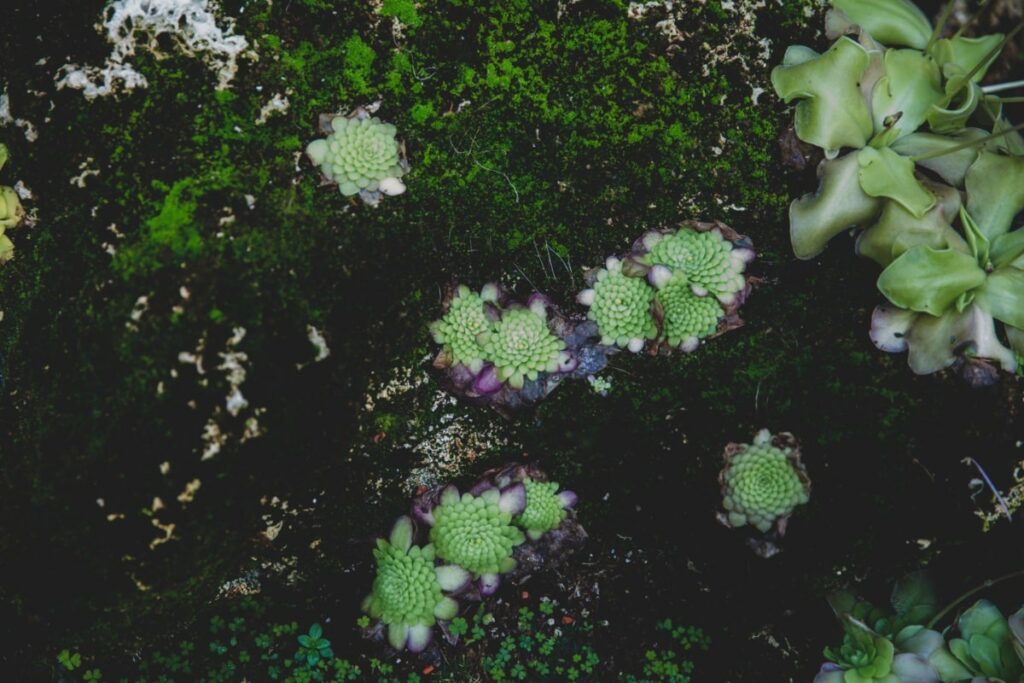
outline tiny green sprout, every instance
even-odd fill
[[[316,666],[321,659],[330,660],[334,656],[330,646],[330,641],[323,637],[323,630],[319,623],[314,623],[309,629],[308,633],[298,635],[297,639],[300,646],[296,652],[295,659],[300,662],[304,661],[309,666]]]
[[[77,652],[72,653],[69,649],[64,649],[57,656],[58,661],[66,670],[71,671],[78,669],[81,665],[81,655]]]

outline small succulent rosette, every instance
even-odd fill
[[[442,382],[453,394],[493,407],[506,414],[539,402],[568,377],[581,377],[598,372],[607,364],[608,353],[597,347],[594,326],[568,319],[542,294],[534,294],[523,304],[512,300],[505,289],[495,284],[487,284],[477,293],[462,285],[450,288],[444,299],[442,317],[430,325],[431,336],[441,347],[432,366],[442,374]]]
[[[412,506],[412,516],[430,528],[429,537],[439,559],[462,568],[470,575],[472,584],[467,592],[469,596],[485,596],[493,594],[500,584],[500,577],[517,568],[512,549],[526,541],[524,533],[513,524],[513,518],[522,513],[526,505],[526,489],[521,482],[500,489],[492,487],[478,491],[478,495],[468,492],[462,493],[453,485],[426,492],[417,497]]]
[[[763,557],[769,557],[780,551],[777,543],[785,534],[789,519],[795,508],[808,502],[812,484],[802,461],[798,443],[793,435],[785,432],[773,435],[763,428],[749,444],[729,443],[723,451],[724,466],[719,475],[724,512],[718,512],[718,520],[729,528],[751,527],[758,533],[748,540],[755,552]]]
[[[7,262],[13,257],[14,246],[10,239],[4,234],[7,229],[16,227],[24,220],[25,213],[17,193],[12,187],[0,186],[0,264]],[[0,170],[4,166],[8,158],[8,148],[0,143]]]
[[[458,604],[448,593],[461,593],[469,584],[472,577],[467,570],[452,564],[439,564],[435,546],[431,544],[423,546],[414,545],[416,529],[412,519],[403,515],[395,523],[388,539],[378,539],[374,555],[376,563],[376,573],[371,594],[364,600],[362,608],[376,622],[369,630],[370,636],[386,636],[388,643],[399,652],[405,649],[418,653],[426,649],[433,637],[433,628],[437,623],[452,620],[458,614]]]
[[[327,137],[312,141],[306,148],[306,154],[312,163],[319,168],[326,184],[337,185],[342,195],[347,197],[358,195],[367,205],[376,206],[385,195],[392,196],[404,193],[406,188],[402,178],[410,169],[406,156],[404,144],[396,139],[396,128],[371,114],[379,107],[379,103],[366,108],[360,107],[348,114],[321,114],[319,128]]]
[[[523,511],[513,518],[513,524],[525,532],[528,541],[516,547],[513,554],[517,564],[513,577],[560,565],[586,541],[588,535],[576,519],[575,506],[579,497],[571,490],[561,490],[558,483],[550,480],[545,472],[533,465],[514,463],[498,468],[489,470],[470,491],[476,493],[491,489],[506,490],[518,484],[524,486],[526,501]]]

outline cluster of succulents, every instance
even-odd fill
[[[434,625],[451,621],[460,611],[456,598],[474,600],[495,593],[502,577],[515,571],[523,559],[531,570],[538,568],[537,556],[547,547],[559,549],[547,558],[553,562],[561,559],[571,547],[587,537],[571,512],[577,496],[569,491],[558,492],[558,483],[548,481],[543,472],[531,466],[515,464],[487,472],[472,488],[462,493],[452,484],[419,494],[412,506],[412,516],[401,516],[393,526],[388,539],[378,539],[375,551],[376,573],[371,594],[363,601],[363,610],[375,621],[368,632],[385,637],[393,649],[422,652],[432,641]],[[421,528],[428,543],[419,546],[414,542]]]
[[[430,325],[431,336],[442,348],[434,360],[434,367],[443,372],[446,384],[453,393],[504,409],[511,410],[542,399],[566,377],[585,376],[599,371],[605,366],[607,354],[594,349],[594,332],[589,326],[576,324],[569,320],[541,294],[534,294],[524,303],[513,300],[505,289],[495,284],[487,284],[477,294],[463,284],[451,288],[445,298],[442,317]]]
[[[719,475],[724,512],[719,514],[719,521],[731,528],[751,526],[766,537],[751,539],[754,550],[763,556],[770,556],[779,551],[773,542],[784,535],[790,517],[795,509],[809,501],[811,484],[802,460],[798,443],[793,435],[785,432],[773,435],[765,428],[755,435],[752,443],[729,443],[723,451],[724,466]]]
[[[639,352],[647,346],[652,350],[664,347],[690,352],[696,349],[702,340],[742,325],[736,313],[750,291],[750,279],[744,272],[754,253],[749,240],[720,222],[711,223],[685,221],[680,228],[651,231],[641,237],[624,257],[609,257],[604,267],[590,271],[585,278],[589,287],[579,294],[578,301],[589,308],[587,316],[597,324],[602,343]]]
[[[801,45],[791,46],[770,76],[776,93],[787,102],[796,102],[794,133],[800,141],[822,149],[818,190],[791,203],[790,237],[797,258],[814,258],[838,233],[857,228],[856,251],[884,268],[877,285],[889,303],[875,309],[870,335],[880,350],[909,353],[910,369],[921,375],[959,365],[972,383],[994,382],[999,370],[1015,372],[1024,351],[1024,232],[1013,222],[1024,207],[1024,140],[1004,117],[1002,99],[979,84],[1005,44],[1004,35],[942,37],[944,26],[934,26],[911,1],[834,0],[826,16],[826,34],[836,42],[823,54]]]
[[[826,660],[813,683],[870,683],[1021,683],[1024,679],[1024,607],[1007,618],[996,605],[985,599],[978,600],[960,614],[955,624],[940,632],[934,627],[957,603],[941,610],[931,586],[923,576],[916,574],[898,583],[893,592],[891,609],[880,608],[845,592],[833,595],[829,602],[844,628],[843,644],[837,648],[825,648]]]
[[[385,123],[365,109],[360,108],[348,115],[321,115],[320,128],[328,137],[312,141],[306,148],[306,153],[311,162],[318,167],[328,183],[336,184],[343,196],[360,195],[367,203],[376,204],[382,195],[400,195],[407,189],[401,179],[409,169],[402,146],[397,139],[395,126]]]
[[[0,263],[4,263],[13,257],[14,246],[10,239],[4,234],[7,229],[16,227],[23,220],[24,212],[18,194],[13,188],[6,186],[0,186]],[[8,159],[9,153],[6,145],[0,144],[0,171]]]
[[[478,294],[463,284],[450,288],[444,300],[442,317],[430,325],[431,336],[442,348],[433,362],[451,392],[509,412],[544,398],[565,378],[591,379],[607,365],[609,357],[625,348],[633,352],[679,349],[693,352],[703,340],[743,325],[736,312],[750,291],[752,278],[743,272],[754,254],[749,240],[722,223],[685,222],[679,229],[651,231],[638,240],[628,254],[607,259],[604,267],[592,269],[584,276],[588,286],[576,299],[588,309],[586,317],[565,315],[542,294],[535,293],[524,303],[513,301],[507,291],[495,284],[485,285]],[[605,395],[608,388],[602,381],[596,391]]]

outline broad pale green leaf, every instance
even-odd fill
[[[904,252],[916,246],[928,246],[938,250],[949,248],[966,253],[970,250],[967,244],[951,224],[952,217],[957,216],[961,207],[960,193],[954,188],[938,184],[928,184],[929,189],[939,200],[933,208],[920,218],[916,217],[895,201],[886,201],[878,220],[859,235],[856,244],[857,253],[875,261],[884,268]]]
[[[976,357],[992,360],[1010,373],[1016,370],[1016,360],[1013,353],[1000,342],[996,333],[994,321],[991,316],[976,306],[970,306],[961,313],[953,309],[939,317],[923,314],[917,316],[906,335],[906,340],[909,351],[908,363],[916,374],[930,374],[951,366],[961,354],[968,350]],[[953,648],[956,641],[951,641],[950,648],[956,654]]]
[[[934,105],[942,103],[945,99],[939,68],[934,61],[917,50],[907,49],[887,49],[884,54],[884,74],[874,86],[871,99],[873,116],[874,132],[876,136],[887,130],[894,130],[893,140],[915,132],[923,123]]]
[[[823,161],[817,169],[821,179],[817,194],[809,194],[793,202],[790,207],[790,233],[794,254],[801,259],[809,259],[819,254],[833,237],[851,227],[866,224],[878,214],[882,201],[864,194],[859,181],[859,169],[856,153],[851,153],[837,159]]]
[[[932,26],[925,14],[910,0],[833,0],[832,5],[843,12],[851,21],[857,24],[877,40],[886,45],[896,45],[924,49],[927,45],[932,33]]]
[[[968,170],[965,179],[965,185],[968,195],[967,210],[975,221],[980,231],[991,241],[1010,230],[1014,218],[1024,207],[1024,157],[1008,156],[988,151],[982,151]]]
[[[844,36],[836,41],[828,51],[816,58],[808,58],[807,48],[800,48],[781,65],[772,69],[771,80],[776,93],[787,103],[798,99],[795,115],[795,130],[798,137],[805,142],[821,147],[829,158],[834,158],[842,147],[862,147],[872,135],[872,123],[868,105],[860,89],[860,80],[870,62],[866,48]]]
[[[877,284],[879,289],[891,302],[899,307],[940,316],[950,308],[961,294],[978,287],[985,282],[986,274],[977,265],[973,257],[951,249],[939,250],[918,246],[907,251],[891,263],[880,275]]]
[[[873,197],[885,197],[898,202],[916,217],[921,217],[936,204],[936,197],[924,187],[915,175],[913,161],[898,154],[889,148],[875,149],[868,146],[857,153],[859,171],[858,175],[861,187],[866,194]]]
[[[988,136],[988,132],[978,128],[966,128],[955,133],[944,135],[925,132],[917,132],[895,141],[892,145],[893,150],[904,156],[912,157],[929,155],[950,149],[967,142]],[[978,148],[969,147],[916,162],[921,166],[934,172],[946,182],[958,188],[963,188],[966,172],[978,157]]]
[[[993,240],[990,255],[993,267],[997,269],[1009,265],[1019,268],[1024,269],[1024,229],[1017,229],[999,236]]]
[[[943,69],[948,65],[952,65],[965,74],[971,71],[975,66],[984,61],[984,65],[973,75],[972,80],[976,82],[981,81],[987,70],[997,57],[998,53],[989,55],[1003,40],[1004,34],[994,34],[980,37],[964,37],[946,38],[936,41],[929,52]]]
[[[1011,267],[1004,267],[989,274],[985,282],[976,292],[975,304],[988,312],[995,318],[1011,326],[1024,329],[1024,270]]]

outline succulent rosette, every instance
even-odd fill
[[[677,272],[668,276],[665,281],[660,282],[656,295],[657,309],[662,320],[664,335],[669,346],[688,352],[696,350],[701,340],[714,334],[718,330],[719,321],[725,317],[725,312],[717,299],[707,294],[699,295],[682,272]]]
[[[570,491],[558,492],[559,486],[557,482],[535,480],[525,476],[522,481],[526,495],[526,504],[524,510],[512,520],[514,524],[524,530],[530,540],[537,540],[544,534],[558,527],[567,516],[569,508],[576,504],[576,494]]]
[[[940,679],[936,671],[927,660],[918,655],[910,653],[896,653],[893,643],[853,617],[847,616],[843,618],[845,634],[842,646],[837,649],[827,648],[825,654],[831,661],[823,665],[813,683],[939,683]]]
[[[807,503],[810,495],[810,480],[801,461],[800,450],[794,437],[788,433],[773,435],[766,429],[759,431],[750,444],[729,443],[723,454],[725,465],[719,476],[723,499],[722,503],[725,513],[718,517],[725,525],[735,528],[750,525],[763,534],[773,530],[779,537],[784,534],[789,517],[797,506]]]
[[[512,307],[502,310],[499,319],[492,323],[489,329],[479,334],[477,339],[487,361],[492,364],[499,382],[507,382],[512,388],[522,389],[526,380],[536,381],[541,373],[554,373],[571,361],[566,351],[566,343],[549,330],[546,307],[542,301],[535,300],[527,307]]]
[[[471,577],[468,571],[456,565],[435,566],[435,549],[433,545],[413,546],[414,528],[412,520],[406,515],[396,521],[388,539],[378,539],[374,554],[377,570],[371,594],[363,601],[363,610],[387,627],[388,643],[397,650],[423,651],[431,641],[433,627],[438,620],[449,621],[457,615],[458,602],[443,593],[459,591],[469,584]]]
[[[396,128],[374,116],[364,109],[360,108],[348,116],[321,116],[321,128],[328,137],[315,140],[307,146],[306,153],[312,163],[317,166],[328,181],[337,184],[341,193],[346,196],[360,194],[371,203],[376,203],[382,195],[398,195],[406,190],[401,178],[408,170],[401,144],[396,140]]]
[[[639,258],[644,264],[656,269],[659,265],[674,274],[682,272],[697,296],[711,295],[726,305],[732,304],[748,286],[744,271],[747,265],[754,257],[753,248],[736,244],[723,233],[724,224],[704,224],[689,222],[677,231],[653,231],[646,234],[641,241],[646,252]],[[743,239],[730,230],[729,234],[738,240]],[[698,229],[702,225],[711,225],[710,229]]]
[[[7,229],[16,227],[24,217],[24,212],[18,195],[12,187],[0,186],[0,265],[13,257],[14,245],[4,233]],[[0,169],[1,171],[9,156],[6,145],[0,144]]]
[[[455,295],[448,304],[447,309],[441,319],[431,324],[430,330],[435,341],[443,346],[452,363],[465,365],[474,373],[479,373],[483,368],[485,353],[478,340],[480,336],[491,328],[491,321],[487,315],[487,304],[498,302],[498,289],[494,284],[484,285],[480,293],[475,293],[463,285],[457,286]]]
[[[626,348],[633,352],[639,352],[647,341],[657,337],[657,327],[651,310],[655,292],[644,278],[627,275],[623,270],[623,262],[615,257],[608,257],[604,269],[599,269],[588,275],[588,279],[593,285],[578,295],[578,302],[589,307],[588,318],[596,322],[601,338],[601,344]]]
[[[526,504],[526,491],[522,483],[515,483],[501,490],[492,487],[475,495],[468,492],[461,494],[455,486],[449,486],[442,490],[435,506],[422,497],[414,505],[414,514],[430,526],[430,540],[439,558],[464,569],[479,581],[480,594],[489,595],[495,592],[500,582],[500,575],[515,570],[516,564],[512,550],[526,540],[523,532],[512,524],[513,517],[522,514]]]

